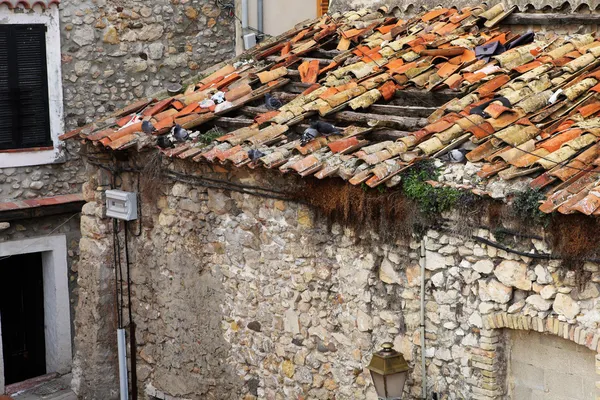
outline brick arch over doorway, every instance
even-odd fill
[[[599,351],[600,343],[600,333],[594,330],[589,330],[575,324],[570,324],[561,321],[557,318],[549,317],[544,319],[536,317],[504,313],[495,313],[487,316],[483,322],[484,326],[481,332],[480,346],[471,348],[471,360],[474,371],[480,373],[482,377],[479,386],[474,388],[474,392],[479,400],[496,400],[504,398],[505,392],[506,359],[504,355],[504,344],[501,339],[502,329],[529,331],[552,335],[575,343],[596,352],[596,365],[600,365],[600,356]],[[596,387],[600,389],[600,375],[597,375]],[[596,399],[600,399],[600,390],[596,388]],[[600,374],[600,369],[596,368],[594,372]]]

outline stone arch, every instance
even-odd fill
[[[541,318],[503,312],[489,314],[483,318],[483,327],[480,331],[481,335],[479,347],[475,347],[471,349],[472,354],[471,358],[473,369],[479,371],[482,377],[478,386],[473,388],[473,392],[479,395],[481,399],[488,400],[500,399],[504,394],[504,387],[502,379],[502,371],[505,362],[500,356],[502,349],[500,338],[501,331],[504,329],[530,331],[552,335],[575,343],[596,352],[596,365],[600,365],[600,357],[599,353],[600,343],[600,332],[596,330],[590,330],[575,324],[569,324],[553,317]],[[600,374],[595,387],[600,388]],[[597,395],[600,399],[600,392],[597,388]],[[595,372],[600,373],[597,367]]]

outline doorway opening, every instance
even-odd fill
[[[0,260],[0,320],[3,354],[5,385],[20,382],[46,374],[46,354],[45,331],[44,298],[44,287],[42,253],[33,253],[13,256]]]

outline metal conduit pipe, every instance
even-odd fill
[[[426,246],[426,238],[421,239],[420,258],[420,275],[421,281],[420,304],[420,310],[421,316],[420,327],[421,349],[422,384],[422,399],[427,399],[427,391],[426,368],[425,345],[425,274],[426,252],[425,250]]]
[[[249,26],[249,0],[242,0],[242,26],[243,34],[245,34]]]
[[[257,0],[257,29],[261,35],[264,31],[264,0]]]

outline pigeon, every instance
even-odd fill
[[[188,131],[181,127],[182,126],[178,124],[172,129],[171,134],[176,141],[181,142],[188,140],[189,136],[189,135]]]
[[[142,123],[142,131],[147,134],[152,134],[157,131],[157,130],[150,121],[144,120]]]
[[[453,163],[461,163],[465,161],[465,156],[470,150],[460,148],[462,149],[454,149],[450,151],[446,154],[440,157],[440,159]]]
[[[170,137],[172,135],[163,135],[158,137],[157,142],[158,146],[163,149],[166,149],[174,147],[174,145]]]
[[[265,95],[265,104],[267,109],[270,110],[277,110],[283,106],[282,102],[278,99],[274,97],[269,93],[268,93],[266,94]]]
[[[259,150],[257,149],[252,149],[248,151],[248,155],[251,161],[254,162],[261,158],[265,156],[265,154]]]
[[[319,136],[319,131],[311,127],[312,128],[307,128],[302,135],[301,139],[300,140],[301,147],[303,147],[307,145],[307,144],[318,136]]]
[[[317,120],[311,124],[311,128],[312,128],[318,131],[318,132],[324,136],[335,135],[333,134],[337,135],[341,133],[341,132],[338,128],[331,124],[326,122],[320,121]]]

